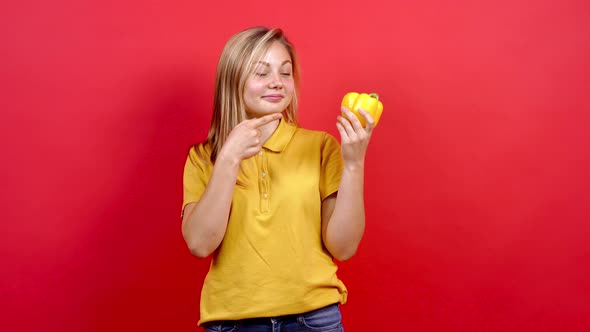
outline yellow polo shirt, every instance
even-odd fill
[[[229,320],[286,315],[305,312],[338,302],[346,303],[347,289],[336,275],[337,267],[332,257],[323,245],[321,235],[321,201],[338,190],[342,169],[342,159],[339,145],[335,138],[327,133],[302,129],[281,120],[280,124],[258,155],[248,160],[247,179],[244,184],[235,186],[227,231],[219,248],[214,252],[211,265],[202,287],[199,324],[210,321]],[[183,207],[190,202],[197,202],[204,191],[212,172],[213,166],[210,161],[199,156],[210,156],[210,148],[199,144],[190,150],[184,170],[184,194]]]

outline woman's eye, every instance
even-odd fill
[[[267,73],[262,72],[258,72],[257,71],[256,76],[263,77],[267,75]]]
[[[284,72],[286,73],[281,73],[281,75],[286,76],[291,76],[291,73],[289,72]]]

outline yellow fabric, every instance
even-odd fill
[[[338,190],[342,169],[342,162],[339,144],[336,139],[327,133],[302,129],[282,120],[277,129],[264,145],[261,153],[250,159],[244,169],[247,181],[235,187],[227,230],[223,242],[213,255],[212,264],[204,282],[201,297],[201,314],[199,324],[210,321],[276,316],[300,313],[316,309],[336,302],[345,303],[347,295],[346,287],[336,276],[337,267],[331,256],[323,246],[321,236],[321,201]],[[210,156],[210,149],[200,145],[191,149],[185,166],[183,207],[190,202],[197,202],[204,191],[214,166],[200,155]]]

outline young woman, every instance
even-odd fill
[[[353,256],[362,237],[365,225],[363,198],[364,161],[374,122],[367,112],[361,111],[367,122],[365,129],[350,110],[343,109],[347,117],[338,116],[336,124],[341,140],[341,146],[330,134],[298,128],[296,119],[297,103],[298,64],[294,49],[281,30],[256,27],[237,33],[225,45],[218,64],[212,122],[207,140],[191,148],[185,165],[182,233],[191,252],[198,257],[214,256],[202,289],[200,324],[210,331],[343,331],[339,305],[347,300],[347,290],[336,274],[337,266],[333,259],[343,261]]]

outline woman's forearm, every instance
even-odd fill
[[[364,165],[355,165],[353,166],[345,166],[343,172],[333,212],[328,223],[324,240],[326,246],[332,255],[337,259],[341,261],[348,259],[353,256],[357,249],[363,235],[365,226],[365,217],[363,187],[364,185]]]

